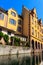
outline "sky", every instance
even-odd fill
[[[38,19],[40,19],[41,18],[43,22],[43,0],[0,0],[0,7],[5,8],[3,9],[7,10],[11,8],[13,8],[18,12],[16,13],[21,14],[22,10],[22,7],[23,5],[27,8],[31,10],[31,9],[36,8]]]

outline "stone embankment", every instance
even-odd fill
[[[4,45],[0,45],[0,55],[7,55],[18,54],[22,54],[31,53],[31,49],[30,49],[27,47],[22,47],[14,46]]]

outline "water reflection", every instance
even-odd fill
[[[39,53],[41,54],[30,54],[32,55],[26,54],[16,55],[4,56],[0,56],[0,65],[40,65],[43,60],[43,53]]]

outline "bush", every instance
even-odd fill
[[[3,37],[7,45],[9,42],[9,36],[5,34],[4,36],[3,34]]]
[[[16,46],[20,46],[20,38],[15,38],[15,44]]]
[[[15,46],[19,46],[20,44],[20,38],[16,38],[15,36],[11,36],[11,42],[15,42],[14,43]]]
[[[0,40],[3,36],[3,33],[1,31],[0,34]]]

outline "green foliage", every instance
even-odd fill
[[[19,46],[20,44],[20,38],[16,38],[15,36],[11,36],[11,41],[15,43],[14,44],[15,46]]]
[[[1,31],[0,33],[0,37],[3,37],[3,33]]]
[[[20,45],[20,38],[15,38],[15,45],[18,46]]]
[[[20,46],[20,38],[14,37],[16,36],[11,36],[10,40],[11,38],[11,44],[15,43],[13,44],[16,46]],[[4,33],[0,32],[0,40],[3,36],[4,41],[5,39],[6,44],[9,44],[9,36],[6,34],[2,34]]]
[[[15,41],[18,42],[21,40],[19,38],[15,38]]]
[[[9,42],[8,43],[9,39],[9,36],[5,34],[4,36],[3,34],[3,37],[7,45]]]

